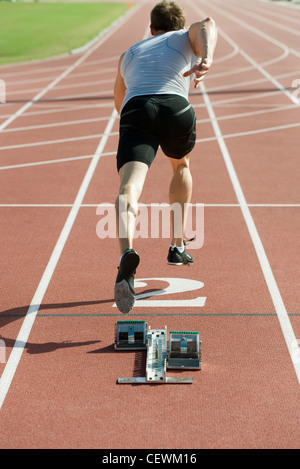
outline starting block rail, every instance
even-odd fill
[[[201,346],[202,342],[199,339],[199,333],[191,331],[170,331],[169,341],[167,337],[167,327],[164,329],[153,329],[144,321],[118,321],[115,325],[115,342],[114,346],[116,350],[147,350],[146,369],[146,377],[126,377],[117,379],[119,384],[189,384],[193,382],[193,378],[187,377],[167,377],[167,369],[201,369]]]

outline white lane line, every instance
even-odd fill
[[[271,0],[267,0],[268,2],[268,7],[271,7],[269,8],[264,10],[264,14],[272,17],[272,16],[276,18],[281,20],[281,22],[289,22],[297,24],[298,27],[299,25],[300,18],[295,16],[293,11],[289,12],[294,16],[288,15],[284,15],[282,11],[281,13],[273,11],[273,4],[269,1]],[[258,11],[257,8],[258,4],[255,8],[255,10],[252,9],[252,11]],[[287,4],[285,0],[284,1],[285,6],[289,6],[289,4]],[[284,13],[288,13],[286,9]],[[249,5],[247,5],[248,10],[249,9]],[[259,9],[261,9],[261,6],[259,6]],[[298,8],[298,12],[300,11]]]
[[[81,72],[77,73],[73,73],[71,78],[68,79],[72,80],[78,78],[89,77],[92,75],[102,76],[105,73],[115,73],[116,67],[116,66],[112,67],[106,68],[101,68],[101,74],[98,69],[91,71]],[[40,83],[44,81],[48,81],[49,83],[49,79],[55,79],[55,76],[51,76],[47,75],[48,76],[37,78],[33,78],[25,80],[14,80],[16,81],[9,80],[8,82],[10,87],[15,86],[27,84]],[[118,60],[119,59],[116,59],[116,64]]]
[[[67,65],[63,64],[58,66],[53,66],[45,67],[44,65],[48,62],[67,59],[67,60],[72,61],[74,58],[70,56],[61,56],[57,58],[44,59],[35,61],[27,62],[20,63],[16,65],[12,65],[10,64],[1,66],[1,78],[7,79],[13,77],[20,77],[20,72],[24,76],[28,75],[32,75],[36,76],[40,73],[45,73],[49,79],[49,74],[54,71],[65,70]],[[115,62],[119,60],[119,56],[112,56],[107,58],[92,60],[86,60],[83,64],[82,62],[82,67],[90,67],[91,65],[95,65],[99,66],[108,62]],[[11,69],[13,67],[20,68],[15,71],[4,72],[7,69]],[[30,67],[28,70],[24,70],[25,66]],[[79,76],[76,71],[74,75]],[[19,69],[22,68],[22,70]]]
[[[297,57],[300,58],[300,52],[294,49],[290,49],[290,52]]]
[[[219,116],[218,119],[219,121],[223,120],[238,119],[242,118],[270,113],[279,112],[295,109],[299,109],[298,105],[292,104],[288,105],[285,105],[281,107],[270,109],[265,109],[257,111],[252,111],[235,114],[230,114],[223,116]],[[197,119],[196,123],[199,124],[203,123],[210,122],[209,118],[205,119]],[[207,90],[207,91],[209,95],[209,91]]]
[[[230,134],[226,134],[222,135],[222,139],[227,139],[246,136],[251,135],[256,135],[262,133],[270,132],[274,132],[282,130],[286,130],[291,128],[295,128],[300,126],[300,122],[296,123],[294,123],[285,125],[272,127],[268,128],[257,129],[249,131],[239,132]],[[215,137],[209,137],[201,139],[197,139],[195,143],[201,143],[209,141],[217,140],[217,137],[213,136]]]
[[[98,48],[115,32],[116,28],[114,27],[101,39],[88,50],[74,63],[69,67],[61,74],[46,87],[24,105],[17,111],[8,119],[0,125],[0,132],[10,124],[18,117],[22,114],[35,103],[40,100],[43,96],[55,87],[60,81],[66,77],[83,62]],[[135,13],[138,7],[133,9],[124,15],[122,23]]]
[[[218,13],[220,13],[247,29],[271,43],[279,48],[289,52],[290,50],[288,46],[282,42],[264,32],[257,28],[244,21],[232,14],[223,10],[225,9],[216,0],[215,4],[210,4],[213,8],[217,9]]]
[[[74,204],[41,204],[35,203],[37,204],[0,204],[0,207],[3,208],[56,208],[73,207]],[[83,204],[79,207],[83,207],[84,206]]]
[[[12,165],[0,166],[0,171],[5,170],[16,169],[30,167],[45,165],[51,164],[55,164],[74,161],[85,159],[89,159],[93,157],[93,155],[84,155],[80,156],[74,157],[55,159],[56,160],[50,160],[40,161],[28,163],[23,163]],[[101,155],[104,156],[104,154]]]
[[[15,80],[17,81],[10,80],[6,80],[9,84],[9,86],[27,85],[28,84],[39,83],[39,84],[45,81],[49,82],[49,80],[54,80],[56,77],[56,75],[51,76],[50,77],[48,73],[45,77],[35,78],[24,80]],[[18,74],[18,78],[20,78],[20,74]],[[2,73],[1,76],[3,76]]]
[[[8,150],[29,147],[33,147],[47,145],[60,144],[62,143],[78,141],[101,138],[105,134],[94,134],[96,135],[91,135],[54,140],[37,142],[22,144],[6,146],[0,147],[0,151],[4,150]],[[226,139],[244,136],[262,133],[279,131],[284,130],[291,128],[295,128],[300,126],[300,122],[266,128],[255,129],[253,130],[228,134],[224,134],[222,138]],[[195,140],[198,143],[200,143],[217,140],[215,136],[211,137],[203,138]],[[118,131],[110,132],[110,137],[116,136],[118,135]],[[58,162],[62,160],[57,160]],[[7,168],[6,166],[3,168]],[[43,164],[43,162],[40,163]]]
[[[214,60],[215,65],[216,63],[218,64],[223,62],[229,60],[238,55],[239,51],[239,49],[237,48],[230,53],[222,57],[219,57]]]
[[[106,121],[110,118],[107,116],[103,117],[101,117],[89,118],[80,120],[76,120],[59,122],[44,124],[28,126],[17,127],[13,127],[8,129],[4,129],[1,133],[6,133],[22,131],[35,130],[48,128],[59,127],[83,124],[102,121]]]
[[[273,78],[273,76],[262,67],[244,51],[242,49],[240,52],[246,59],[249,62],[253,65],[253,67],[257,68],[260,72],[263,75],[281,91],[295,104],[299,104],[300,102],[298,98],[284,87],[277,79]]]
[[[0,204],[0,208],[15,208],[22,207],[26,208],[43,207],[51,208],[62,207],[73,207],[73,204],[66,204],[62,203],[60,204],[56,203],[48,204],[43,203],[41,204],[38,203],[34,204],[13,204]],[[273,204],[255,204],[247,203],[248,207],[259,208],[299,208],[300,204],[288,204],[290,203],[281,204],[277,203]],[[231,208],[233,207],[240,208],[240,204],[238,203],[227,204],[217,203],[212,204],[208,203],[191,203],[190,206],[195,207],[201,206],[210,207],[214,207]],[[116,204],[105,202],[100,202],[96,204],[81,204],[80,208],[96,208],[100,205],[105,207],[109,207],[114,208]],[[142,205],[147,207],[151,207],[155,205],[162,206],[169,206],[169,203],[147,203]],[[102,157],[105,155],[102,153]]]
[[[66,162],[70,162],[85,159],[89,159],[93,157],[93,155],[83,155],[81,156],[60,158],[52,160],[39,161],[28,163],[23,163],[12,165],[0,166],[0,171],[5,170],[16,169],[30,167],[45,165],[52,164],[57,164]],[[101,157],[105,156],[109,156],[116,155],[116,151],[113,151],[109,152],[103,152]]]
[[[50,258],[23,322],[15,343],[7,361],[6,365],[0,379],[0,410],[1,410],[26,344],[45,293],[47,289],[57,264],[77,216],[81,205],[87,191],[92,178],[100,159],[114,124],[118,115],[115,109],[114,109],[98,146],[80,187],[73,205]],[[87,57],[91,53],[90,51],[82,57]],[[134,13],[126,16],[127,20]],[[135,13],[139,7],[132,9]],[[101,45],[98,42],[97,46]],[[91,49],[95,50],[97,47]]]
[[[0,379],[0,409],[1,409],[6,396],[17,368],[40,306],[66,242],[73,226],[86,193],[107,141],[117,116],[115,109],[111,116],[104,133],[83,180],[64,226],[36,291],[23,322],[17,338]]]
[[[63,85],[55,87],[55,90],[62,90],[66,89],[68,90],[74,88],[81,88],[83,87],[87,89],[91,87],[97,87],[95,92],[101,92],[102,90],[101,86],[105,84],[111,84],[112,80],[111,78],[107,79],[100,79],[96,81],[76,83],[70,83]],[[11,88],[13,88],[11,83],[8,83],[7,90],[8,100],[9,98],[12,102],[15,98],[15,96],[20,95],[27,93],[34,93],[40,90],[40,87],[36,88],[26,88],[15,90]]]
[[[10,86],[17,86],[26,84],[40,83],[44,81],[47,81],[55,79],[56,77],[55,75],[51,76],[50,77],[48,73],[45,77],[37,78],[33,78],[25,80],[9,80],[8,82]],[[100,75],[99,70],[95,70],[93,71],[89,71],[76,73],[74,72],[69,80],[74,80],[74,78],[78,78],[89,77],[92,75],[96,75],[98,76]],[[115,72],[116,68],[117,67],[109,67],[111,68],[106,68],[102,69],[101,67],[101,77],[104,73],[108,73]],[[1,76],[2,78],[2,73]],[[19,74],[18,77],[19,79]]]
[[[244,27],[252,32],[282,49],[284,54],[287,56],[290,54],[294,54],[294,51],[287,46],[282,42],[254,27],[250,25],[236,16],[224,11],[224,8],[216,5],[209,4],[214,8],[220,13],[227,17],[233,21]],[[295,104],[299,104],[300,100],[294,95],[285,89],[283,85],[264,69],[262,65],[258,64],[253,58],[240,48],[241,55],[258,70],[276,86],[280,90]],[[278,61],[278,58],[275,60]]]
[[[207,92],[212,92],[224,90],[228,89],[232,90],[234,87],[234,89],[250,85],[265,83],[266,82],[270,80],[266,77],[262,77],[262,78],[245,81],[233,82],[232,81],[226,85],[216,86],[208,88],[207,87]],[[275,76],[272,77],[277,80],[281,78],[287,78],[292,77],[296,78],[300,75],[298,71],[294,71],[286,73]],[[251,70],[253,70],[253,68],[251,65]],[[213,78],[215,78],[214,74]],[[212,77],[210,77],[210,81],[211,79]]]
[[[77,66],[84,60],[83,56],[78,60],[70,67],[58,77],[54,80],[45,88],[40,92],[32,99],[30,100],[24,105],[8,119],[3,123],[0,126],[0,132],[3,130],[10,124],[18,117],[21,115],[36,102],[39,100],[59,82],[70,73]]]
[[[266,18],[266,16],[259,15],[248,9],[247,10],[239,8],[236,3],[233,5],[229,5],[227,1],[227,7],[234,9],[235,12],[239,12],[242,14],[246,15],[247,17],[251,17],[257,20],[266,24],[270,25],[294,35],[300,36],[300,31],[293,28],[284,24],[283,25],[282,18],[281,19],[281,23],[275,21],[270,19]]]
[[[82,109],[86,110],[95,109],[102,109],[109,108],[110,112],[113,108],[113,101],[108,101],[103,103],[99,103],[89,104],[88,103],[76,105],[71,101],[56,101],[46,100],[45,102],[41,101],[35,103],[35,111],[29,111],[19,116],[19,119],[25,119],[29,116],[58,113],[69,112]],[[13,106],[13,103],[8,103],[0,105],[5,107],[9,111],[9,107]],[[0,118],[8,118],[12,116],[12,113],[4,115],[0,115]],[[45,110],[45,105],[47,107]]]
[[[229,13],[224,11],[225,10],[218,5],[209,4],[210,6],[216,9],[218,13],[221,13],[222,15],[243,26],[252,32],[270,42],[278,47],[283,50],[283,56],[279,59],[282,60],[289,55],[290,49],[286,45],[274,38],[273,38],[254,27],[250,26],[249,24]],[[298,104],[300,103],[300,100],[293,94],[286,90],[284,86],[276,79],[272,75],[266,71],[264,67],[257,62],[248,54],[244,50],[240,49],[240,54],[256,69],[264,76],[277,88],[289,98],[293,103]],[[220,28],[218,28],[219,33],[231,44],[237,44]],[[279,60],[278,57],[272,60],[278,62]]]
[[[204,86],[201,82],[201,87],[203,96],[220,149],[230,178],[245,221],[253,244],[271,297],[275,308],[282,332],[286,342],[297,377],[300,385],[300,363],[293,359],[297,354],[298,348],[298,344],[283,301],[281,295],[259,235],[247,203],[241,186],[224,139],[219,126],[211,103],[208,95]]]
[[[29,116],[32,116],[57,113],[70,112],[83,109],[86,110],[93,109],[97,109],[110,108],[111,111],[113,106],[112,102],[106,103],[85,104],[81,105],[76,105],[69,103],[56,103],[48,101],[46,104],[51,106],[50,108],[39,110],[34,111],[30,111],[20,117],[21,119],[25,119]],[[39,106],[44,107],[46,103],[36,103],[34,108],[38,108]],[[12,115],[3,116],[1,117],[10,117]]]
[[[213,73],[213,76],[210,76],[210,80],[221,77],[228,76],[232,76],[238,74],[247,72],[253,70],[253,66],[246,66],[244,67],[236,68],[226,71],[219,72]],[[288,48],[284,49],[281,55],[272,59],[263,62],[259,64],[262,67],[266,67],[282,60],[288,56],[290,51]],[[220,36],[222,36],[226,41],[230,43],[232,42],[229,36],[223,31],[219,29]],[[294,71],[293,74],[297,74],[297,71]]]
[[[280,8],[282,12],[283,11],[287,12],[287,9],[290,8],[291,10],[293,9],[294,11],[291,11],[291,14],[293,14],[296,16],[297,13],[299,13],[299,2],[296,0],[289,0],[293,2],[291,3],[289,3],[285,0],[280,0],[278,1],[276,0],[276,3],[271,3],[270,4],[270,0],[259,0],[261,1],[268,5],[268,7],[272,6],[272,8],[278,12]],[[271,0],[271,2],[274,1],[272,0]],[[278,6],[278,10],[277,9]]]
[[[51,72],[64,70],[66,69],[66,65],[62,65],[51,67],[45,67],[41,66],[41,68],[38,68],[34,66],[34,61],[33,61],[29,64],[28,62],[15,65],[13,66],[18,67],[23,67],[26,65],[30,67],[29,70],[21,70],[5,72],[6,67],[8,69],[12,67],[12,65],[10,64],[1,66],[1,77],[3,77],[3,79],[6,79],[14,77],[20,77],[20,73],[22,76],[31,75],[37,76],[37,74],[41,73],[45,73],[48,77]],[[67,57],[71,60],[73,59],[69,57]]]
[[[277,63],[285,58],[289,55],[290,51],[288,47],[278,41],[274,40],[274,41],[282,51],[281,55],[278,56],[259,64],[262,67],[264,67]],[[222,72],[219,74],[214,74],[214,76],[223,76],[237,74],[248,71],[253,70],[252,65],[251,67],[247,66],[248,67],[237,68],[233,69],[226,72]],[[225,39],[231,46],[231,47],[241,50],[236,42],[234,41],[218,26],[218,31],[219,35]],[[205,13],[196,6],[189,0],[190,5],[196,10],[203,16],[206,17]],[[226,14],[223,11],[221,12]]]
[[[14,145],[4,146],[0,147],[0,150],[7,150],[21,148],[31,147],[45,145],[59,144],[62,143],[76,141],[92,139],[97,139],[101,138],[104,134],[96,134],[92,135],[88,135],[84,136],[61,139],[46,141],[36,142],[26,143]],[[113,136],[114,135],[118,135],[118,132],[113,132],[109,135]]]
[[[113,93],[112,89],[102,89],[101,94],[97,91],[86,93],[75,94],[65,95],[51,96],[45,99],[46,103],[60,105],[66,101],[74,101],[78,100],[83,101],[94,98],[95,100],[99,100],[104,99],[111,103],[111,108],[113,101]],[[9,105],[13,105],[17,103],[18,99],[14,100],[13,97],[10,102],[4,104],[4,106]],[[27,99],[25,97],[20,99],[21,102]],[[43,105],[42,101],[40,104]],[[38,100],[34,102],[39,102]],[[47,91],[53,91],[52,90]]]
[[[264,93],[251,94],[249,97],[249,93],[246,93],[246,97],[245,95],[235,98],[225,99],[221,100],[217,100],[213,102],[214,106],[217,105],[231,104],[240,102],[244,102],[243,107],[252,105],[248,101],[263,99],[263,98],[281,95],[281,91],[277,89],[277,90]],[[193,108],[202,108],[206,106],[202,103],[200,104],[193,104]],[[269,105],[265,103],[261,104],[256,103],[252,106],[263,106],[265,107]],[[191,97],[195,96],[199,96],[199,93],[195,93],[191,92]],[[268,104],[273,107],[279,104],[273,103]],[[239,94],[241,92],[233,90],[233,93]],[[283,104],[286,105],[286,103]]]
[[[107,107],[111,108],[112,107],[111,103],[109,106],[100,104],[96,104],[94,105],[72,106],[64,108],[60,108],[41,110],[40,111],[28,112],[24,115],[20,116],[20,120],[26,118],[29,116],[41,115],[46,114],[53,114],[67,112],[71,112],[75,110],[85,109],[85,110],[102,108]],[[283,110],[299,108],[294,104],[277,104],[272,104],[273,109],[266,109],[258,111],[254,111],[247,113],[234,114],[230,115],[222,116],[218,117],[219,120],[239,117],[264,113],[275,112]],[[12,132],[16,130],[32,129],[38,126],[30,126],[26,127],[11,128],[3,130],[3,133],[8,132]],[[56,122],[48,124],[43,124],[37,128],[41,128],[44,126],[51,126],[68,125],[70,121],[66,124],[64,120],[63,122]],[[95,119],[103,120],[107,120],[110,118],[107,116],[105,117],[96,117]],[[209,119],[199,119],[197,122],[201,123],[204,122],[209,122]],[[7,118],[11,116],[11,114],[0,116],[0,118]],[[80,121],[73,121],[75,123],[84,122],[84,120]],[[296,71],[292,73],[295,75]],[[247,106],[251,106],[248,103]],[[206,90],[209,92],[209,89]]]

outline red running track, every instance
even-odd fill
[[[101,448],[106,449],[299,448],[300,315],[299,262],[300,199],[299,182],[299,84],[299,32],[300,8],[259,1],[183,0],[189,23],[209,15],[214,18],[219,28],[219,38],[214,65],[200,91],[191,90],[191,101],[197,113],[198,140],[191,161],[194,183],[193,204],[204,204],[205,235],[203,248],[192,251],[195,261],[194,266],[174,268],[166,264],[169,239],[136,239],[135,247],[142,256],[136,279],[149,279],[137,288],[137,293],[172,287],[178,279],[183,289],[150,298],[146,304],[139,299],[129,318],[144,319],[154,328],[199,330],[203,345],[202,371],[184,371],[179,376],[194,376],[193,385],[125,386],[116,384],[119,376],[143,376],[144,352],[118,353],[113,350],[115,321],[122,318],[114,306],[113,289],[119,258],[117,239],[97,237],[96,228],[101,217],[96,212],[99,203],[113,204],[118,190],[115,156],[118,137],[118,118],[113,107],[113,84],[119,55],[133,43],[147,36],[149,14],[154,2],[143,1],[89,49],[78,54],[38,62],[0,67],[0,78],[6,82],[7,102],[0,105],[0,127],[1,313],[0,402],[1,448]],[[144,204],[167,202],[170,168],[166,158],[159,153],[150,171],[141,200]],[[203,298],[195,307],[187,300]],[[177,300],[171,308],[165,300]],[[198,290],[190,290],[193,279]]]

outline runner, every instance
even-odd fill
[[[188,98],[191,79],[194,78],[194,85],[196,89],[211,67],[217,38],[215,22],[210,18],[194,23],[185,30],[185,14],[181,6],[174,2],[162,1],[151,10],[150,25],[152,37],[134,45],[120,57],[114,92],[116,109],[120,114],[120,123],[119,144],[117,154],[117,167],[120,178],[120,187],[116,202],[117,225],[121,255],[120,264],[115,286],[115,300],[120,311],[126,314],[132,310],[135,301],[134,278],[140,259],[133,247],[133,239],[136,217],[138,213],[138,201],[141,194],[147,173],[153,161],[159,146],[171,162],[172,176],[169,189],[169,204],[180,203],[182,216],[180,222],[180,230],[175,224],[174,213],[171,218],[172,239],[167,258],[168,263],[174,265],[193,264],[193,257],[185,251],[184,232],[188,207],[192,192],[192,178],[189,166],[189,158],[196,141],[196,117]]]

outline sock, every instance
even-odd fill
[[[183,253],[185,249],[185,247],[183,246],[180,247],[172,245],[171,243],[171,248],[173,249],[175,247],[179,250],[180,253]]]

